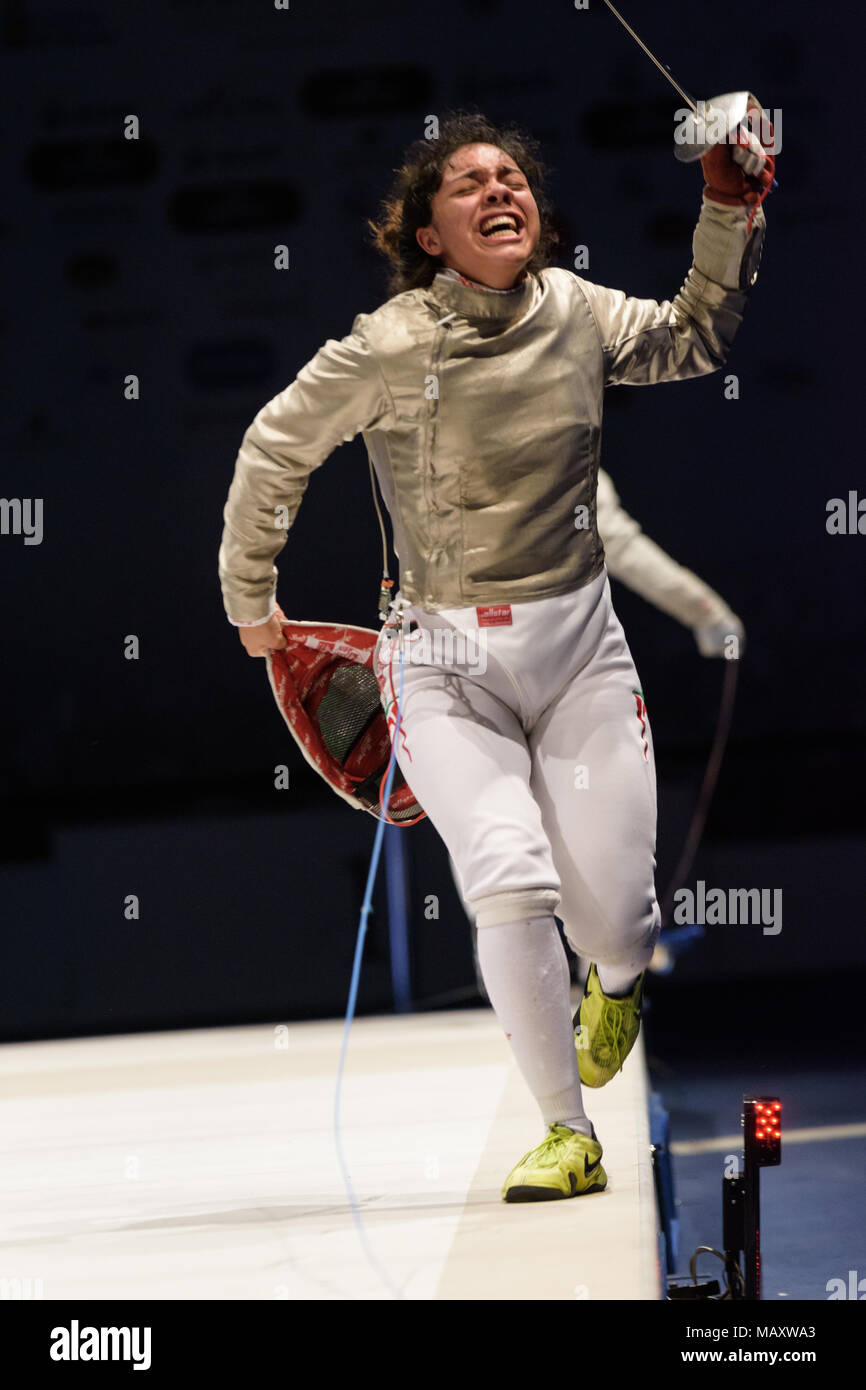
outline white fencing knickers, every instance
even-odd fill
[[[550,598],[481,607],[485,622],[511,617],[511,624],[480,626],[476,607],[430,612],[404,602],[404,689],[397,760],[404,776],[442,838],[456,866],[463,896],[479,928],[555,912],[574,952],[598,963],[632,968],[635,976],[649,963],[661,923],[655,891],[656,786],[652,739],[639,680],[620,623],[613,610],[606,570],[588,585]],[[373,658],[393,739],[400,678],[398,643],[385,628]]]

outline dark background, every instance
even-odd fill
[[[5,1039],[341,1014],[345,1006],[355,933],[375,823],[338,800],[308,769],[273,704],[262,663],[246,657],[224,615],[215,571],[223,505],[244,428],[323,343],[386,298],[386,273],[365,235],[407,143],[423,134],[425,117],[465,104],[526,126],[544,145],[564,248],[589,246],[587,278],[643,296],[672,298],[686,275],[703,179],[673,158],[671,131],[680,100],[602,4],[496,2],[271,5],[189,0],[130,6],[96,0],[19,1],[2,7],[3,171],[3,496],[44,498],[43,544],[0,536],[5,613],[2,733],[4,959],[0,1011]],[[723,373],[689,383],[607,392],[603,462],[648,534],[722,593],[748,630],[731,742],[692,883],[784,890],[783,933],[764,937],[759,926],[712,927],[668,978],[651,981],[655,1047],[730,1048],[732,1009],[741,1043],[792,1037],[798,1020],[825,1029],[827,999],[856,999],[863,982],[864,536],[827,534],[827,500],[865,489],[858,334],[863,195],[852,99],[859,85],[845,8],[754,2],[691,9],[665,0],[624,9],[644,39],[697,97],[749,86],[770,110],[783,110],[782,145],[760,276],[726,370],[740,377],[740,400],[724,399]],[[654,731],[660,788],[659,887],[665,889],[684,837],[717,718],[723,663],[700,658],[690,633],[616,585],[614,597],[642,678]],[[339,448],[313,478],[280,563],[279,601],[290,616],[376,624],[380,550],[361,439]],[[473,997],[470,937],[437,835],[427,821],[407,832],[413,997],[424,1007]],[[384,893],[379,887],[365,958],[360,1010],[388,1010],[392,1003]],[[832,1007],[836,1040],[863,1049],[852,1009]],[[273,269],[275,244],[289,245],[291,269]],[[126,374],[140,376],[141,400],[124,400]],[[290,788],[274,790],[274,765],[290,766]],[[140,140],[122,138],[127,114],[139,116]],[[125,919],[124,898],[140,895],[140,919]],[[124,659],[126,635],[140,638],[140,659]],[[440,896],[439,920],[424,918],[427,895]]]

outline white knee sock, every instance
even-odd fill
[[[600,985],[605,994],[612,997],[622,997],[630,994],[640,973],[640,968],[636,968],[632,965],[617,966],[597,964],[596,968]]]
[[[553,914],[478,929],[478,957],[484,983],[498,1019],[510,1041],[516,1061],[541,1110],[545,1125],[559,1123],[590,1136],[592,1123],[584,1113],[570,1003],[570,974]]]

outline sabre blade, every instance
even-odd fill
[[[666,69],[655,57],[631,27],[608,0],[604,0],[604,3],[643,50],[659,70],[667,79],[691,109],[694,114],[698,115],[697,106],[687,95]]]

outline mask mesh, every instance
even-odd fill
[[[316,719],[326,750],[343,766],[360,738],[381,711],[380,695],[376,676],[370,667],[347,663],[333,671],[325,694],[318,706]]]

